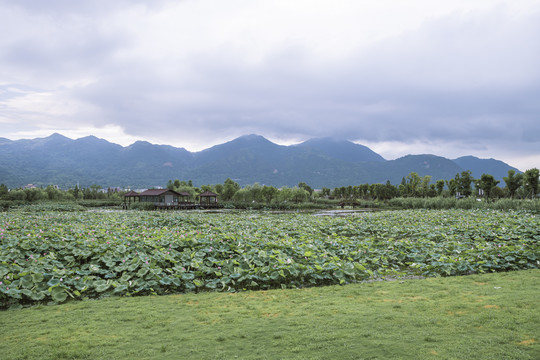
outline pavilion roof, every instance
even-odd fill
[[[199,197],[216,197],[219,196],[215,193],[210,191],[205,191],[205,192],[199,195]]]
[[[173,194],[180,195],[179,193],[173,190],[167,189],[148,189],[139,194],[139,196],[156,196],[163,195],[167,193]]]
[[[122,196],[126,197],[138,197],[139,195],[140,194],[134,191],[130,191],[128,192]]]

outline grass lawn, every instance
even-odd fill
[[[0,312],[0,358],[14,359],[303,359],[540,359],[540,269],[503,273],[417,280],[404,280],[290,290],[252,291],[236,293],[210,293],[106,299],[71,302],[62,305],[42,306]]]

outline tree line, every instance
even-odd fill
[[[503,178],[504,186],[490,174],[483,174],[479,179],[475,179],[470,171],[464,171],[457,174],[453,179],[432,181],[432,176],[420,176],[415,171],[402,178],[401,184],[393,185],[388,181],[384,184],[365,184],[337,187],[332,189],[325,187],[316,191],[303,181],[296,186],[279,188],[257,183],[242,187],[236,182],[229,178],[222,184],[194,186],[192,181],[169,180],[166,188],[180,192],[187,192],[193,200],[201,193],[208,190],[218,194],[221,202],[252,203],[266,204],[279,203],[300,203],[308,201],[335,200],[341,201],[370,200],[388,200],[398,197],[413,198],[450,197],[468,197],[475,196],[490,199],[510,198],[515,199],[535,199],[538,193],[540,172],[537,167],[518,174],[513,170],[509,170],[507,176]],[[123,192],[108,187],[105,191],[99,184],[84,188],[74,187],[65,192],[51,185],[46,187],[8,190],[6,185],[0,183],[0,200],[24,202],[31,202],[47,200],[56,201],[101,200],[121,200]]]
[[[300,182],[296,187],[284,187],[278,188],[257,183],[242,187],[236,182],[229,178],[223,184],[209,185],[204,185],[199,188],[194,187],[191,181],[169,180],[167,188],[172,190],[188,192],[194,197],[200,192],[208,190],[217,193],[222,201],[241,202],[247,203],[252,202],[270,204],[274,202],[301,202],[320,199],[330,199],[344,201],[353,201],[357,199],[372,200],[389,200],[396,197],[455,197],[459,198],[474,196],[490,199],[509,198],[518,199],[535,198],[538,193],[540,171],[535,168],[526,171],[522,174],[509,169],[507,177],[502,178],[506,186],[502,187],[499,181],[489,174],[484,174],[478,179],[473,178],[471,171],[464,171],[457,174],[453,179],[445,180],[438,180],[433,184],[431,176],[419,176],[416,172],[412,172],[401,180],[400,185],[392,185],[389,180],[384,184],[365,184],[337,187],[333,189],[324,187],[317,192],[304,182]]]
[[[105,191],[100,185],[92,185],[86,188],[77,186],[68,190],[64,191],[52,185],[48,185],[46,188],[40,187],[23,188],[8,190],[6,185],[0,183],[0,200],[23,202],[32,202],[49,200],[52,201],[66,201],[89,200],[120,200],[123,193],[116,189],[108,188]]]

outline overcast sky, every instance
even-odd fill
[[[500,159],[522,170],[540,166],[540,0],[234,0],[131,0],[74,1],[70,0],[0,0],[0,101],[0,136],[12,139],[43,137],[56,132],[72,138],[94,135],[126,146],[139,139],[198,150],[254,132],[280,144],[296,143],[313,137],[334,136],[365,144],[389,160],[409,154],[429,153],[454,158],[465,155]]]

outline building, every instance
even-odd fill
[[[216,193],[209,191],[205,191],[205,192],[199,195],[200,203],[200,207],[205,208],[215,208],[219,207],[218,202],[218,196]]]
[[[124,209],[130,208],[132,200],[135,205],[136,202],[153,204],[156,209],[193,209],[200,208],[204,209],[213,208],[219,208],[220,206],[217,199],[218,195],[212,192],[207,191],[199,195],[199,204],[190,201],[190,194],[187,192],[178,192],[168,189],[150,189],[140,192],[130,191],[123,195],[124,199]]]
[[[148,202],[152,203],[157,206],[174,206],[179,204],[179,198],[183,197],[183,195],[173,190],[165,189],[148,189],[138,194],[139,200],[141,202]]]

